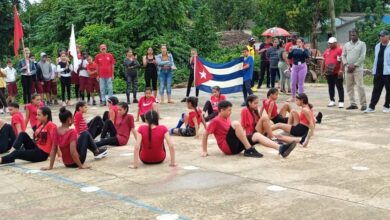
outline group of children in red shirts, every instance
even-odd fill
[[[228,155],[244,152],[244,156],[253,157],[263,157],[253,146],[259,144],[277,150],[281,156],[287,157],[295,147],[298,142],[306,147],[313,134],[316,121],[320,122],[322,116],[315,119],[311,105],[306,94],[298,94],[296,98],[296,104],[301,108],[300,112],[291,109],[288,104],[284,104],[279,112],[276,102],[278,95],[278,89],[270,89],[260,109],[259,108],[259,98],[255,95],[248,96],[245,107],[241,110],[241,121],[231,121],[232,103],[226,100],[225,96],[220,93],[219,87],[213,87],[211,99],[205,103],[203,110],[199,108],[197,98],[191,97],[185,99],[188,111],[182,115],[177,126],[171,129],[159,124],[160,117],[155,99],[150,88],[145,88],[145,95],[139,100],[136,121],[141,117],[144,123],[135,131],[134,116],[128,113],[129,109],[127,102],[120,102],[115,96],[108,98],[108,109],[102,117],[97,116],[87,123],[84,117],[88,110],[87,104],[81,100],[76,105],[74,114],[64,107],[60,108],[59,117],[61,124],[58,128],[52,121],[52,116],[50,108],[43,105],[40,95],[33,95],[31,103],[26,105],[26,120],[23,116],[17,103],[11,103],[9,109],[12,116],[11,125],[6,124],[3,120],[0,120],[0,153],[8,152],[11,148],[15,148],[11,153],[0,158],[0,164],[13,163],[15,159],[19,159],[35,162],[45,161],[50,156],[50,165],[42,169],[52,169],[57,155],[61,157],[65,167],[90,168],[85,162],[88,149],[93,153],[96,159],[101,159],[107,155],[107,145],[116,146],[123,146],[127,144],[132,133],[136,141],[134,150],[134,160],[132,168],[138,168],[140,159],[144,164],[152,164],[161,163],[165,160],[166,154],[164,144],[165,140],[170,150],[170,166],[176,166],[174,146],[170,136],[175,135],[200,137],[199,129],[202,123],[205,130],[202,140],[202,156],[208,156],[207,143],[209,134],[214,134],[218,146],[222,152]],[[28,121],[34,132],[32,138],[25,132]],[[275,135],[272,131],[280,129],[293,136]],[[100,140],[95,142],[95,138],[100,135]],[[181,128],[184,123],[186,128]],[[74,124],[74,128],[70,127]]]

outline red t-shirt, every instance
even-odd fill
[[[241,114],[241,124],[244,129],[245,130],[247,135],[250,135],[254,133],[256,125],[259,119],[259,117],[257,114],[253,113],[246,107],[242,109]]]
[[[140,152],[139,156],[140,156],[141,161],[146,162],[152,163],[155,162],[160,162],[164,160],[166,156],[166,154],[164,146],[164,137],[168,130],[165,126],[161,125],[155,126],[157,127],[152,128],[151,133],[152,131],[152,136],[150,146],[149,143],[149,126],[147,125],[142,125],[138,128],[138,132],[142,135],[142,139]]]
[[[12,116],[11,121],[11,125],[13,129],[16,136],[18,135],[16,125],[19,124],[20,124],[22,132],[23,131],[27,130],[26,129],[25,120],[23,114],[20,112],[18,112],[13,115]]]
[[[197,108],[197,112],[193,110],[189,112],[188,119],[188,126],[194,128],[195,128],[195,123],[194,125],[193,119],[196,118],[198,125],[202,122],[202,110],[199,108]]]
[[[214,97],[216,96],[211,96],[210,101],[212,105],[213,109],[214,112],[218,112],[218,103],[221,101],[226,100],[226,97],[225,96],[221,94],[219,97],[220,98]]]
[[[278,107],[274,100],[268,99],[263,99],[263,105],[264,109],[267,113],[268,115],[268,111],[271,104],[272,103],[274,104],[273,107],[271,114],[269,117],[272,119],[278,115],[278,111],[277,109]]]
[[[114,112],[114,120],[113,121],[115,122],[118,116],[118,106],[116,105],[111,105],[109,108],[109,110]]]
[[[294,46],[293,42],[289,41],[291,42],[287,42],[285,46],[285,50],[288,54],[289,53],[292,46]],[[293,64],[293,59],[290,59],[289,62],[291,64]]]
[[[114,56],[110,53],[104,53],[106,54],[100,53],[96,55],[95,59],[95,63],[96,63],[98,67],[98,71],[99,77],[104,78],[111,78],[113,75],[113,65],[115,64],[115,60]]]
[[[38,124],[37,115],[37,111],[39,108],[44,106],[43,102],[42,102],[37,106],[36,106],[30,103],[26,104],[25,108],[29,111],[29,120],[31,127],[37,126]]]
[[[58,146],[60,150],[61,150],[63,163],[67,165],[70,165],[75,163],[72,158],[70,151],[70,143],[73,141],[75,141],[77,145],[77,133],[75,129],[69,129],[66,133],[61,135],[59,134],[57,128],[53,136],[53,140],[54,144]]]
[[[216,138],[217,144],[221,151],[225,153],[226,154],[230,155],[231,153],[230,147],[228,145],[226,139],[226,137],[231,126],[231,122],[229,118],[226,119],[221,117],[219,115],[213,119],[210,123],[207,128],[207,132],[210,134],[214,134],[215,138]]]
[[[325,67],[330,64],[336,65],[335,70],[334,68],[334,73],[336,76],[339,72],[341,67],[341,62],[338,61],[337,62],[337,57],[339,57],[340,61],[341,61],[342,52],[342,48],[338,46],[336,48],[332,49],[329,48],[325,50],[323,55],[324,59],[324,65]]]
[[[77,111],[74,116],[74,123],[75,129],[78,135],[84,131],[86,131],[88,130],[88,126],[83,116],[83,113],[79,111]]]
[[[97,76],[97,72],[94,72],[97,70],[97,66],[95,62],[91,62],[93,63],[88,63],[86,69],[87,67],[88,74],[89,72],[89,77],[94,78],[98,77]]]
[[[151,97],[147,98],[144,96],[143,95],[139,101],[138,105],[139,109],[139,113],[141,116],[148,112],[148,111],[152,110],[153,104],[154,102],[155,104],[156,100],[154,96],[149,96]]]
[[[130,135],[131,129],[135,128],[134,121],[134,117],[130,114],[125,115],[127,116],[121,117],[123,116],[118,116],[116,120],[115,126],[117,131],[117,138],[120,146],[126,145],[129,139]]]
[[[56,126],[53,122],[49,121],[44,125],[41,124],[37,129],[34,134],[36,141],[36,145],[42,150],[48,154],[50,154],[52,148],[53,140],[53,136],[55,132],[57,127]]]

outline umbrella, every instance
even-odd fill
[[[285,37],[290,36],[290,33],[285,30],[282,28],[276,27],[272,27],[274,28],[270,28],[263,32],[262,35],[263,36],[268,37],[266,36],[271,37],[281,36]]]

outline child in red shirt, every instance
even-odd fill
[[[129,108],[127,103],[123,102],[118,104],[118,115],[114,124],[111,120],[106,120],[101,134],[101,140],[95,144],[99,147],[105,145],[119,146],[123,146],[127,144],[130,137],[130,133],[133,133],[135,139],[136,137],[136,133],[134,123],[134,119],[132,115],[128,113]],[[109,132],[109,137],[106,136]]]
[[[283,104],[283,105],[280,111],[278,113],[278,107],[276,103],[276,101],[278,97],[279,92],[277,88],[271,88],[267,93],[267,98],[269,99],[264,99],[263,102],[263,106],[261,107],[260,114],[262,114],[264,110],[265,110],[270,120],[275,124],[280,123],[284,123],[285,125],[288,121],[288,117],[286,115],[291,112],[291,106],[287,103]]]
[[[13,144],[14,151],[6,156],[1,157],[0,162],[2,164],[13,163],[17,159],[24,160],[32,162],[39,162],[47,160],[48,157],[51,151],[53,140],[52,136],[56,129],[56,125],[52,121],[52,116],[50,108],[46,107],[40,107],[37,112],[37,120],[39,124],[36,129],[32,140],[26,132],[21,132]]]
[[[28,124],[29,121],[31,126],[31,127],[35,133],[38,123],[37,116],[37,111],[40,107],[44,106],[41,96],[38,94],[34,94],[32,97],[31,103],[25,105],[26,112],[25,123],[26,128]]]
[[[208,126],[206,131],[203,136],[202,143],[202,152],[201,156],[204,157],[208,156],[207,147],[207,142],[209,134],[214,134],[217,144],[221,151],[228,155],[238,154],[244,151],[244,156],[251,157],[262,157],[263,155],[256,150],[253,145],[260,143],[267,147],[273,148],[279,151],[279,154],[283,156],[283,157],[287,157],[295,147],[296,143],[294,142],[290,144],[279,145],[261,134],[256,132],[254,134],[247,136],[244,130],[238,121],[230,122],[230,117],[232,109],[232,104],[228,101],[221,101],[218,105],[219,113],[217,117],[212,120]]]
[[[170,133],[176,135],[184,136],[188,137],[192,136],[199,137],[199,130],[201,122],[206,130],[206,124],[203,118],[202,114],[202,110],[197,106],[199,100],[195,97],[189,97],[186,99],[186,103],[188,111],[186,114],[183,113],[181,118],[178,123],[178,125],[174,128],[170,129]],[[186,126],[185,128],[181,128],[181,127],[184,122]]]
[[[139,120],[139,115],[141,118],[143,123],[144,121],[145,123],[145,116],[144,118],[145,113],[150,111],[151,110],[158,112],[158,109],[155,97],[152,94],[152,89],[148,87],[145,88],[144,96],[141,97],[138,103],[138,109],[136,121],[138,122]]]
[[[106,122],[107,120],[111,120],[114,124],[116,121],[116,119],[118,115],[118,106],[117,106],[119,102],[118,98],[114,96],[110,97],[109,97],[107,101],[108,105],[108,111],[105,111],[103,115],[103,121]]]
[[[75,109],[74,118],[74,123],[75,129],[78,135],[82,135],[80,134],[84,132],[89,132],[89,135],[90,133],[93,139],[95,139],[99,134],[100,136],[104,123],[101,117],[99,116],[94,117],[88,124],[84,118],[84,114],[87,113],[88,109],[87,103],[83,101],[79,101],[76,105]]]
[[[132,166],[129,167],[134,168],[138,168],[138,158],[145,164],[156,164],[161,163],[165,160],[166,154],[164,143],[164,139],[167,143],[169,148],[171,162],[169,164],[173,167],[177,165],[175,161],[175,152],[174,148],[173,143],[169,135],[168,129],[164,126],[159,124],[159,116],[157,112],[152,110],[145,114],[145,118],[148,125],[142,125],[138,128],[136,140],[136,145],[134,151],[134,161]]]
[[[89,104],[96,105],[95,97],[95,93],[97,93],[99,97],[100,101],[101,104],[102,102],[100,94],[100,90],[99,83],[97,77],[98,73],[97,72],[97,64],[93,61],[93,57],[91,56],[89,56],[87,60],[88,62],[87,67],[87,71],[89,75],[89,80],[88,87],[90,95],[92,98],[92,103]]]
[[[219,86],[214,86],[212,89],[212,95],[210,98],[210,100],[206,101],[203,110],[205,116],[207,112],[207,117],[204,117],[205,121],[207,122],[211,120],[218,115],[218,103],[221,101],[226,100],[226,98],[225,96],[221,94]]]
[[[86,159],[88,149],[94,153],[96,159],[101,159],[107,155],[107,148],[97,148],[91,136],[88,132],[82,133],[77,139],[77,133],[75,129],[69,129],[73,122],[72,113],[64,107],[60,108],[59,118],[62,124],[61,126],[56,129],[53,135],[53,146],[50,153],[50,163],[49,167],[42,168],[42,170],[49,170],[53,169],[55,159],[58,149],[60,149],[62,157],[62,161],[66,167],[85,169],[90,168],[90,166],[84,163]]]
[[[23,114],[19,111],[19,104],[17,103],[11,103],[8,105],[8,109],[12,117],[11,120],[11,125],[16,136],[20,135],[18,134],[25,131],[26,130],[26,126],[25,121]]]
[[[258,106],[259,100],[257,96],[252,94],[247,97],[246,103],[246,107],[242,109],[241,114],[241,124],[246,133],[246,135],[253,135],[253,133],[258,132],[268,137],[269,138],[273,138],[272,130],[271,127],[269,119],[267,116],[262,116],[259,112],[259,108]]]

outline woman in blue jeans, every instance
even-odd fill
[[[158,69],[160,84],[159,92],[161,97],[161,103],[164,103],[164,91],[166,88],[168,99],[168,103],[174,103],[171,99],[171,91],[172,75],[172,71],[176,69],[173,58],[172,54],[168,53],[167,51],[167,47],[165,44],[161,45],[161,54],[157,55],[156,57]]]

